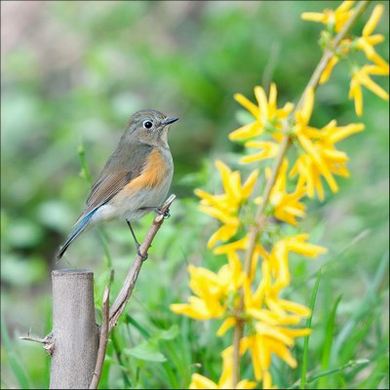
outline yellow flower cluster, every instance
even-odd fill
[[[333,56],[322,73],[320,81],[321,84],[327,82],[335,66],[339,61],[341,57],[347,57],[351,51],[362,51],[366,57],[371,63],[360,66],[350,60],[351,64],[351,80],[349,92],[349,98],[354,100],[356,114],[360,117],[363,113],[363,100],[362,85],[384,100],[388,101],[389,97],[387,92],[372,80],[371,76],[389,76],[389,65],[376,51],[374,47],[385,40],[383,34],[374,34],[374,31],[378,24],[385,7],[381,4],[377,4],[374,8],[370,17],[362,31],[362,35],[353,39],[344,39],[339,51],[333,51]],[[331,32],[339,32],[351,15],[355,1],[344,1],[335,11],[331,10],[324,10],[323,13],[303,13],[302,18],[309,21],[320,22],[326,25]],[[332,50],[332,46],[326,48]]]
[[[229,263],[222,266],[220,270],[216,273],[201,267],[189,266],[190,287],[194,295],[188,298],[188,303],[171,305],[171,310],[178,314],[182,314],[197,320],[224,319],[217,332],[217,336],[223,336],[237,321],[236,313],[239,305],[238,289],[242,286],[244,293],[244,304],[241,315],[247,323],[251,325],[252,331],[246,336],[242,338],[240,345],[240,354],[242,355],[249,351],[251,356],[255,379],[263,382],[263,388],[270,388],[271,384],[270,367],[272,354],[279,357],[289,365],[294,368],[297,364],[289,350],[295,343],[295,338],[309,334],[310,330],[291,327],[298,325],[302,319],[310,315],[310,310],[303,305],[281,298],[280,294],[284,287],[290,285],[290,276],[288,258],[291,252],[307,257],[316,257],[325,252],[325,248],[305,242],[309,239],[307,233],[294,236],[286,237],[276,242],[269,254],[259,245],[256,251],[253,267],[255,272],[259,255],[263,257],[262,268],[262,278],[257,288],[253,292],[251,286],[254,275],[246,275],[242,269],[238,251],[245,248],[247,243],[247,238],[219,247],[218,253],[225,253],[228,257]],[[194,373],[191,388],[223,388],[229,382],[226,372],[231,369],[227,365],[225,356],[224,361],[224,369],[218,385],[214,383],[211,387],[211,380]],[[242,380],[236,388],[251,388],[252,382]]]
[[[190,297],[187,304],[172,304],[171,309],[176,313],[186,315],[194,319],[201,320],[206,320],[216,318],[222,318],[229,308],[229,303],[230,299],[238,290],[242,285],[243,280],[242,276],[241,264],[231,262],[225,265],[216,273],[205,268],[189,265],[188,270],[190,277],[190,281],[189,286],[195,295]]]
[[[335,144],[353,134],[362,131],[365,125],[358,123],[353,123],[342,127],[337,126],[337,122],[334,119],[321,129],[314,128],[309,125],[314,103],[314,92],[311,88],[307,93],[301,110],[295,112],[295,123],[293,127],[292,133],[299,149],[299,155],[290,173],[291,176],[299,175],[299,182],[304,182],[306,186],[306,192],[309,197],[313,198],[316,191],[320,200],[324,200],[324,191],[321,180],[322,176],[325,180],[333,193],[338,192],[338,185],[333,175],[348,177],[349,172],[346,166],[348,159],[347,155],[343,152],[336,149]]]
[[[334,29],[337,33],[340,31],[352,14],[352,10],[351,9],[356,1],[343,1],[341,5],[335,10],[329,9],[325,9],[322,13],[312,12],[304,12],[301,16],[303,20],[310,21],[319,22],[327,26],[330,31]]]
[[[271,384],[270,365],[272,353],[279,357],[292,367],[296,367],[296,362],[289,350],[294,344],[294,338],[308,334],[309,330],[291,327],[297,325],[311,313],[305,306],[281,298],[280,294],[284,288],[290,284],[290,277],[288,256],[291,252],[307,257],[315,257],[325,252],[324,248],[306,242],[308,238],[307,233],[283,238],[274,243],[272,250],[268,253],[259,243],[255,248],[252,264],[252,272],[248,275],[243,271],[240,258],[241,253],[247,249],[248,238],[246,235],[240,239],[214,248],[214,254],[227,256],[228,263],[222,266],[217,273],[202,267],[188,266],[190,280],[189,285],[193,293],[189,298],[187,303],[171,304],[171,310],[178,314],[185,315],[197,320],[224,319],[217,332],[217,336],[223,336],[237,321],[237,312],[240,302],[239,289],[243,289],[244,304],[241,315],[253,330],[241,340],[240,353],[250,352],[253,365],[255,379],[263,382],[263,387],[269,388]],[[214,247],[216,239],[225,242],[230,240],[236,233],[240,224],[239,215],[240,209],[244,203],[249,201],[259,173],[255,170],[242,186],[239,173],[231,171],[224,163],[217,161],[216,165],[219,170],[225,193],[218,195],[212,195],[202,190],[196,190],[197,195],[201,198],[201,209],[222,223],[222,228],[212,235],[211,246]],[[304,206],[299,201],[306,192],[300,187],[293,193],[286,193],[286,187],[288,163],[285,159],[271,195],[271,202],[275,217],[281,220],[295,225],[297,216],[304,217]],[[191,388],[222,388],[229,383],[227,372],[231,372],[226,359],[226,350],[223,356],[223,371],[218,384],[198,374],[193,375]],[[253,292],[251,286],[255,278],[258,261],[262,257],[262,279]],[[237,388],[253,388],[253,382],[244,380],[238,383]],[[226,236],[220,233],[231,227]],[[258,204],[261,200],[258,197],[254,202]]]
[[[237,232],[240,226],[239,211],[241,207],[251,195],[258,176],[258,170],[254,170],[242,186],[241,181],[240,171],[231,171],[230,168],[221,161],[217,160],[215,164],[220,174],[224,190],[224,194],[218,195],[212,195],[200,189],[195,190],[195,194],[201,198],[201,211],[220,221],[222,225],[210,238],[208,242],[208,247],[213,248],[219,240],[226,241],[233,237]]]
[[[306,193],[305,186],[302,180],[298,181],[295,191],[290,193],[288,192],[286,187],[287,179],[288,163],[287,159],[284,159],[277,178],[270,195],[270,204],[273,209],[273,213],[274,217],[281,221],[294,225],[298,224],[297,223],[296,217],[305,217],[305,205],[299,201]],[[268,181],[272,173],[268,167],[265,171],[266,178]],[[262,198],[258,197],[254,202],[259,204],[262,202]]]
[[[271,140],[267,141],[249,141],[245,143],[245,147],[259,149],[259,152],[253,155],[243,157],[240,162],[247,163],[258,161],[269,158],[275,157],[278,151],[278,144],[281,140],[283,135],[283,124],[294,107],[292,103],[287,103],[281,108],[277,108],[277,90],[276,85],[272,82],[268,100],[266,94],[262,87],[258,86],[254,87],[254,93],[258,104],[256,105],[241,94],[235,94],[235,99],[254,117],[254,121],[237,129],[229,135],[229,139],[233,141],[240,140],[245,140],[259,136],[266,133],[270,136]]]
[[[218,159],[215,164],[221,179],[223,191],[217,195],[198,189],[194,192],[200,199],[200,210],[218,221],[219,226],[207,242],[214,254],[226,258],[224,263],[215,273],[203,267],[188,266],[189,284],[192,294],[186,303],[171,304],[171,309],[174,313],[185,315],[196,320],[217,320],[222,321],[216,333],[221,338],[232,328],[237,329],[244,326],[244,332],[233,345],[228,346],[222,353],[222,371],[217,383],[197,373],[192,374],[191,389],[218,389],[227,388],[248,389],[255,388],[260,381],[265,389],[274,388],[270,371],[272,358],[277,357],[294,369],[298,364],[291,352],[297,338],[308,335],[311,329],[299,327],[302,321],[311,314],[308,307],[284,298],[285,288],[291,285],[290,253],[307,258],[315,258],[326,252],[325,248],[309,242],[309,234],[299,232],[286,234],[285,223],[294,226],[307,214],[303,199],[316,196],[321,200],[325,198],[324,181],[333,193],[339,189],[335,176],[348,177],[348,155],[337,147],[339,142],[354,134],[364,130],[363,124],[355,123],[339,126],[335,119],[319,129],[310,124],[315,101],[314,88],[307,88],[304,96],[296,107],[289,102],[278,108],[276,85],[272,82],[268,96],[263,88],[257,85],[254,89],[256,104],[239,93],[234,96],[237,102],[250,113],[253,120],[229,134],[229,140],[243,142],[246,149],[258,149],[255,153],[243,156],[240,161],[245,164],[268,159],[276,159],[274,171],[267,167],[263,172],[265,180],[271,184],[263,197],[257,195],[255,189],[262,184],[260,172],[255,168],[243,182],[239,170],[234,171]],[[328,50],[334,50],[334,54],[327,63],[318,81],[319,85],[328,81],[334,67],[342,56],[346,56],[353,50],[363,51],[372,64],[354,68],[351,84],[350,95],[354,100],[357,114],[361,115],[363,109],[361,85],[366,87],[384,99],[388,99],[387,93],[370,79],[370,75],[388,75],[388,65],[372,47],[383,41],[383,35],[372,34],[384,9],[380,5],[375,7],[360,37],[344,39],[333,49],[331,41]],[[341,31],[354,12],[355,1],[345,1],[335,10],[326,10],[322,13],[303,13],[302,19],[324,23],[332,38]],[[242,357],[246,354],[250,355],[255,381],[237,378],[237,364],[232,355]],[[252,212],[258,206],[264,224],[257,232],[267,230],[266,240],[261,234],[253,235],[252,224],[262,225]],[[292,152],[287,159],[286,152],[289,146]],[[278,219],[278,224],[271,223]]]
[[[312,199],[316,192],[319,199],[324,200],[324,191],[321,178],[325,179],[332,192],[338,192],[338,186],[334,175],[348,177],[349,173],[346,165],[348,158],[345,153],[336,149],[335,144],[353,134],[364,130],[363,124],[355,123],[339,127],[334,119],[321,129],[314,128],[309,124],[314,106],[314,91],[310,88],[306,93],[303,105],[294,115],[294,122],[286,125],[290,127],[290,133],[297,147],[299,155],[289,174],[291,178],[299,174],[299,179],[294,193],[288,196],[285,190],[285,185],[281,185],[286,175],[287,161],[282,166],[280,175],[271,195],[271,205],[280,204],[276,208],[275,217],[281,220],[296,225],[295,217],[302,217],[304,213],[304,207],[296,203],[306,194]],[[278,153],[279,144],[274,141],[268,141],[254,140],[246,143],[247,147],[257,146],[262,148],[261,152],[241,159],[243,163],[251,162],[273,157]],[[231,139],[238,140],[256,137],[264,133],[258,130],[241,132],[241,128],[229,134]],[[278,128],[272,134],[280,142],[282,134],[282,130]],[[250,101],[245,101],[245,106],[249,108]],[[289,200],[296,204],[292,206],[288,205]],[[291,103],[287,103],[288,107],[292,107]]]

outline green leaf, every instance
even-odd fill
[[[303,354],[302,361],[301,375],[300,388],[305,390],[306,386],[306,378],[308,367],[308,361],[309,341],[310,335],[305,337],[304,342]],[[310,317],[307,319],[305,327],[310,328],[311,326],[317,296],[319,288],[320,281],[322,273],[322,269],[320,269],[313,289],[310,301],[310,305],[311,313]]]
[[[387,270],[389,257],[387,253],[382,257],[372,282],[369,286],[367,293],[359,306],[359,309],[353,313],[353,314],[341,330],[337,336],[334,342],[334,347],[332,351],[332,356],[331,358],[334,362],[341,352],[344,344],[348,339],[356,326],[358,325],[360,320],[368,315],[368,314],[372,309],[373,305],[377,304],[377,295]]]
[[[126,314],[125,319],[126,323],[131,325],[135,327],[143,336],[145,338],[149,338],[150,336],[150,334],[147,329],[143,326],[137,321],[132,317],[130,315]]]
[[[333,341],[334,330],[336,314],[338,306],[341,300],[341,294],[336,300],[333,307],[331,312],[329,315],[326,326],[326,332],[322,356],[322,362],[321,366],[324,371],[329,370],[330,357]],[[318,388],[328,388],[329,386],[328,382],[329,376],[323,376],[318,383]]]
[[[160,352],[156,346],[147,342],[145,342],[140,344],[133,348],[127,348],[122,351],[126,354],[134,357],[141,360],[155,362],[164,362],[168,359]]]
[[[156,338],[166,340],[171,340],[177,337],[179,330],[178,326],[175,324],[168,329],[164,330],[161,330],[158,334],[157,332]]]

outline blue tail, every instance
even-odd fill
[[[92,217],[97,210],[99,208],[96,208],[89,212],[83,217],[78,221],[76,223],[73,228],[71,232],[68,236],[65,242],[60,248],[57,254],[57,259],[61,259],[67,249],[70,245],[85,229],[88,225]]]

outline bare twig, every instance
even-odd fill
[[[99,344],[95,368],[92,379],[90,384],[89,389],[97,389],[101,374],[105,356],[108,339],[109,329],[109,303],[110,289],[110,285],[105,287],[103,296],[102,309],[102,323],[100,329]]]
[[[165,202],[161,208],[159,214],[154,218],[153,223],[146,236],[145,240],[141,245],[138,253],[130,269],[129,270],[124,283],[113,304],[111,307],[109,315],[109,332],[116,324],[119,317],[125,308],[126,304],[132,293],[141,268],[144,261],[147,256],[147,252],[151,245],[154,238],[161,226],[164,220],[164,215],[169,214],[169,209],[176,197],[173,193]]]
[[[272,190],[278,176],[282,162],[290,145],[291,137],[286,134],[281,143],[270,178],[267,182],[262,199],[263,199],[257,210],[255,220],[255,224],[249,228],[248,237],[248,245],[244,261],[244,267],[246,274],[250,274],[253,255],[257,240],[263,229],[266,221],[265,210],[268,204]],[[290,117],[302,107],[307,92],[311,89],[316,89],[319,83],[320,77],[333,55],[334,51],[345,37],[362,12],[367,8],[369,0],[361,0],[356,7],[351,17],[345,24],[342,29],[333,40],[332,47],[326,49],[320,61],[314,71],[299,100],[294,110],[290,115]],[[233,345],[233,387],[235,388],[240,379],[240,341],[243,335],[244,325],[243,321],[237,321],[234,332]],[[240,291],[241,296],[239,309],[239,313],[243,311],[244,302],[243,291]]]
[[[35,342],[40,343],[44,346],[43,347],[49,355],[52,355],[54,348],[52,333],[49,334],[43,338],[42,338],[35,336],[30,335],[24,336],[20,336],[19,339],[27,341]]]
[[[165,215],[169,215],[169,208],[177,196],[171,195],[159,210],[159,214],[154,218],[153,223],[140,247],[136,258],[128,272],[126,279],[111,308],[109,306],[110,283],[105,289],[103,297],[102,316],[102,324],[100,329],[99,346],[95,368],[89,389],[96,389],[98,385],[100,378],[104,361],[109,334],[115,326],[127,303],[132,293],[141,268],[144,261],[147,257],[147,252],[151,245],[153,240],[164,220]],[[110,280],[112,280],[112,273]]]

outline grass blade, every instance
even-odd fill
[[[387,273],[386,271],[388,266],[388,255],[386,254],[382,259],[375,275],[372,283],[369,288],[365,297],[361,303],[358,310],[353,314],[351,319],[350,319],[339,333],[335,341],[331,359],[332,361],[336,361],[336,358],[340,353],[345,342],[349,337],[351,333],[356,326],[362,318],[364,318],[371,309],[374,304],[378,304],[376,298],[382,282],[384,278]]]
[[[311,374],[306,377],[305,383],[305,387],[306,385],[310,385],[311,386],[307,388],[314,388],[313,385],[314,382],[321,378],[338,373],[343,372],[348,369],[360,366],[367,366],[370,362],[369,360],[365,359],[359,359],[357,360],[353,360],[340,367],[328,370],[324,372],[321,372],[317,374]],[[287,389],[292,389],[301,388],[301,384],[302,384],[301,380],[299,380]]]
[[[13,348],[12,343],[9,337],[6,325],[1,313],[1,334],[2,342],[4,346],[9,359],[10,366],[15,376],[19,383],[21,388],[26,389],[30,389],[29,381],[25,372],[20,362],[18,357],[17,357]]]
[[[301,374],[300,389],[306,389],[306,378],[308,367],[308,357],[309,341],[310,335],[305,337],[304,342],[302,362],[301,369]],[[322,273],[322,270],[320,269],[313,289],[310,301],[310,305],[311,313],[310,317],[306,320],[306,327],[309,328],[311,327],[312,319],[314,311],[317,296],[319,288],[320,281]]]
[[[336,300],[327,321],[326,327],[326,331],[323,349],[322,358],[322,362],[321,366],[324,371],[329,370],[330,357],[333,341],[335,322],[336,314],[338,306],[341,300],[341,294]],[[324,388],[329,388],[328,380],[330,376],[326,375],[319,380],[317,388],[319,389]]]

